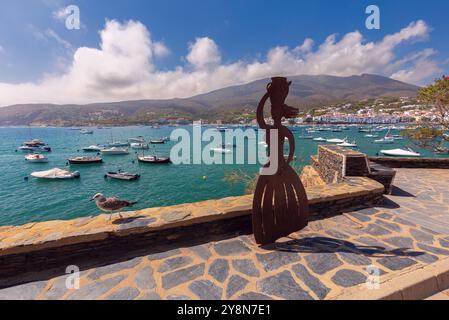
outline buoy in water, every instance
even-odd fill
[[[203,176],[203,179],[204,181],[208,179],[208,177],[207,176]]]

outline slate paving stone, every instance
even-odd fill
[[[349,238],[349,236],[340,231],[334,230],[330,229],[332,230],[327,230],[326,233],[330,236],[335,238],[344,240]]]
[[[256,254],[257,259],[262,265],[265,271],[267,272],[276,270],[283,266],[296,262],[300,261],[300,256],[295,252],[289,252],[275,251],[270,253],[264,254]]]
[[[341,259],[345,262],[352,265],[369,265],[372,263],[371,259],[361,254],[359,254],[351,252],[339,252],[338,254]]]
[[[156,287],[156,283],[154,279],[153,271],[152,267],[148,266],[146,266],[137,272],[135,279],[136,284],[138,288],[143,289],[153,289]]]
[[[241,273],[250,277],[257,277],[261,276],[259,271],[251,260],[247,259],[243,259],[241,260],[233,260],[232,263],[233,268],[237,271]]]
[[[413,265],[417,263],[417,262],[409,258],[397,257],[392,256],[394,257],[387,257],[376,260],[378,261],[376,262],[380,264],[391,270],[395,271],[404,269]]]
[[[367,278],[365,275],[359,272],[352,270],[346,269],[342,269],[344,270],[339,270],[331,279],[333,282],[339,286],[347,288],[350,287],[358,285],[366,282]]]
[[[382,236],[386,235],[391,234],[391,231],[390,231],[375,224],[370,224],[365,228],[364,227],[363,231],[371,235],[376,236]]]
[[[180,285],[184,283],[195,279],[202,276],[205,270],[205,263],[194,265],[194,266],[179,270],[166,274],[162,278],[162,287],[165,289],[170,289]]]
[[[370,237],[360,237],[355,240],[360,243],[364,244],[362,245],[357,246],[356,251],[361,252],[367,255],[376,255],[381,254],[393,249],[391,247],[386,244],[375,239]]]
[[[417,246],[420,249],[434,254],[447,256],[449,255],[449,251],[444,249],[435,247],[420,243],[418,243]]]
[[[260,293],[254,292],[250,292],[248,293],[243,294],[237,299],[240,300],[248,301],[267,300],[273,300],[272,298],[266,295]]]
[[[352,217],[360,221],[361,222],[367,222],[371,221],[371,218],[367,216],[357,212],[355,212],[351,213],[347,214],[347,215]]]
[[[216,260],[210,265],[208,274],[210,275],[219,282],[224,282],[228,276],[229,272],[229,265],[228,261],[221,259],[217,259],[219,260]]]
[[[243,255],[247,254],[251,251],[250,250],[242,241],[238,240],[233,240],[231,241],[219,242],[214,245],[215,251],[221,256],[230,256]]]
[[[149,301],[154,300],[152,301],[157,300],[161,300],[161,297],[155,292],[150,292],[143,295],[143,296],[138,299],[141,300],[151,300]]]
[[[46,281],[40,281],[42,282],[37,282],[20,285],[4,289],[0,289],[0,300],[35,300],[45,287],[46,287],[47,283]]]
[[[164,273],[166,272],[175,270],[188,265],[192,263],[192,259],[190,257],[182,256],[181,257],[171,258],[166,260],[162,262],[158,269],[158,272]]]
[[[412,222],[402,218],[398,217],[396,217],[395,219],[394,217],[394,222],[397,222],[398,224],[405,225],[413,227],[416,227],[416,224]]]
[[[382,214],[378,214],[377,217],[387,220],[391,220],[393,217],[393,215],[392,214],[384,213],[380,213]]]
[[[427,244],[433,244],[434,238],[431,234],[415,229],[411,229],[410,232],[412,236],[416,241]]]
[[[449,248],[449,241],[447,240],[442,239],[438,241],[440,242],[439,243],[442,247]]]
[[[208,245],[201,245],[197,246],[189,248],[195,255],[199,257],[205,261],[207,261],[212,255],[208,247]]]
[[[178,255],[182,254],[181,253],[181,250],[177,249],[173,249],[175,250],[164,251],[148,255],[147,258],[151,261],[161,260],[164,259]]]
[[[365,209],[360,210],[356,211],[358,212],[365,215],[373,215],[379,212],[380,211],[376,208],[367,208]]]
[[[121,275],[106,280],[96,281],[87,285],[81,286],[79,290],[76,291],[67,298],[70,300],[93,300],[97,299],[101,296],[109,291],[116,286],[125,279],[125,276]]]
[[[136,288],[126,287],[127,288],[122,288],[111,294],[107,297],[106,296],[106,300],[133,300],[137,298],[139,296],[140,292]]]
[[[108,265],[101,267],[96,268],[95,270],[88,275],[88,279],[89,278],[93,280],[97,280],[102,277],[106,275],[115,273],[124,270],[131,269],[138,265],[142,260],[143,259],[139,257],[130,260],[118,263]]]
[[[390,237],[392,238],[384,239],[384,241],[385,241],[390,244],[391,244],[400,248],[413,248],[413,240],[409,238],[403,237]]]
[[[325,286],[319,279],[311,274],[303,265],[299,264],[292,266],[292,270],[296,275],[296,276],[302,280],[309,288],[311,290],[317,295],[319,299],[324,299],[330,291],[330,289]]]
[[[258,281],[257,286],[259,291],[263,293],[285,299],[292,300],[314,300],[311,296],[296,283],[292,275],[289,271],[284,271],[280,273],[262,280]]]
[[[378,225],[383,228],[393,231],[397,232],[401,232],[402,229],[401,228],[398,224],[392,223],[385,221],[381,220],[377,220],[376,223]]]
[[[309,255],[305,257],[307,264],[312,271],[320,275],[322,275],[329,271],[338,267],[344,264],[340,261],[335,253],[315,253]]]
[[[248,285],[249,281],[237,275],[233,275],[230,279],[226,289],[226,296],[228,299],[235,295],[237,293],[245,289],[246,286]]]
[[[426,253],[419,255],[413,258],[415,259],[422,262],[430,264],[431,263],[433,263],[439,260],[439,258],[437,256]]]
[[[199,280],[192,282],[189,286],[189,290],[196,295],[199,299],[204,300],[220,300],[222,296],[222,289],[211,282],[207,280]]]

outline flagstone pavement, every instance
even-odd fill
[[[271,246],[259,247],[254,243],[250,235],[238,235],[224,239],[206,239],[201,243],[179,247],[163,247],[149,253],[123,259],[119,262],[82,270],[79,290],[67,289],[68,276],[48,277],[44,280],[1,289],[0,299],[145,299],[149,300],[166,299],[181,300],[186,299],[331,299],[351,287],[364,284],[370,276],[366,267],[373,266],[379,269],[381,282],[407,272],[449,257],[449,170],[398,169],[393,195],[386,197],[384,203],[376,207],[334,216],[324,220],[314,221],[304,230],[288,237]]]

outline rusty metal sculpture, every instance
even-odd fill
[[[266,141],[269,150],[268,154],[269,160],[262,170],[255,191],[253,203],[253,230],[256,242],[260,244],[270,244],[281,238],[304,228],[308,225],[308,202],[305,190],[297,174],[290,165],[295,153],[295,140],[291,131],[286,127],[282,125],[282,118],[293,118],[297,116],[298,110],[285,104],[291,82],[287,82],[286,78],[276,77],[267,87],[267,92],[260,102],[257,111],[257,120],[260,128],[266,130]],[[269,97],[271,102],[271,113],[274,124],[269,126],[264,119],[264,106]],[[288,159],[284,159],[284,143],[287,138],[290,146]],[[273,173],[265,174],[269,168],[276,168]]]

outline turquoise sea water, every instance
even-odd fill
[[[103,145],[113,140],[124,141],[131,137],[143,136],[147,139],[168,137],[174,127],[164,127],[157,129],[146,127],[129,127],[105,129],[94,129],[94,135],[83,135],[79,132],[65,128],[0,128],[0,166],[1,170],[0,181],[0,226],[11,225],[19,225],[30,222],[76,218],[100,214],[99,211],[89,199],[99,191],[107,196],[117,196],[121,198],[138,202],[136,209],[179,204],[242,195],[245,188],[243,183],[232,185],[224,181],[225,175],[239,169],[248,173],[257,173],[259,165],[158,165],[138,164],[134,150],[130,149],[130,155],[120,156],[104,156],[104,165],[67,166],[67,158],[84,154],[80,149],[94,144]],[[349,141],[356,140],[361,151],[373,156],[382,149],[392,149],[410,146],[409,141],[398,141],[392,145],[383,145],[373,144],[373,139],[364,137],[365,133],[359,133],[357,127],[353,127],[349,130],[341,132],[316,132],[313,136],[327,138],[343,138],[348,137]],[[49,163],[43,164],[27,163],[24,159],[25,153],[15,151],[23,142],[37,137],[53,148],[53,153],[48,153]],[[41,181],[30,177],[28,181],[24,179],[32,172],[52,169],[56,167],[81,172],[81,179],[66,181]],[[295,131],[297,149],[298,165],[308,164],[312,154],[316,154],[318,142],[299,139],[301,131]],[[132,182],[104,180],[104,173],[119,170],[141,174],[141,180]],[[164,145],[156,146],[158,155],[168,155],[175,142],[169,142]],[[425,156],[436,156],[428,151],[414,148]],[[184,127],[191,132],[192,127]],[[380,137],[386,133],[381,131]]]

